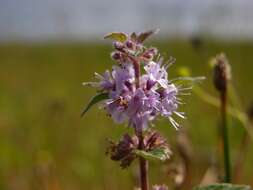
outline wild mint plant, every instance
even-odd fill
[[[167,70],[170,65],[174,63],[174,59],[170,59],[166,61],[160,55],[157,49],[153,47],[145,47],[142,43],[156,31],[150,31],[139,34],[133,33],[129,35],[124,33],[111,33],[105,36],[106,39],[112,39],[114,50],[110,55],[115,62],[111,70],[107,70],[102,74],[95,73],[95,78],[99,81],[93,82],[85,82],[84,84],[95,88],[99,91],[92,99],[82,114],[83,115],[88,111],[90,107],[96,103],[101,102],[102,106],[115,123],[120,124],[125,123],[134,130],[134,135],[124,134],[118,143],[111,141],[107,152],[110,156],[112,160],[119,161],[122,168],[128,167],[135,159],[139,159],[140,173],[140,186],[142,190],[149,190],[148,177],[148,160],[151,159],[164,161],[170,158],[171,151],[167,142],[157,131],[152,130],[153,122],[159,117],[165,117],[175,129],[179,129],[179,125],[174,117],[185,118],[184,113],[177,110],[182,101],[179,95],[185,95],[185,91],[191,89],[186,87],[174,84],[173,80],[169,80]],[[166,186],[154,186],[153,189],[166,189]]]

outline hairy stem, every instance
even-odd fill
[[[145,158],[141,157],[139,157],[140,176],[140,180],[141,190],[147,190],[149,189],[148,180],[148,162]],[[138,148],[140,150],[144,150],[144,144],[142,131],[138,132],[139,145]]]
[[[148,179],[148,161],[144,158],[140,156],[139,158],[140,176],[140,182],[141,190],[149,190]],[[132,62],[134,67],[135,73],[135,75],[136,89],[140,87],[140,64],[136,58],[128,55],[128,56]],[[138,138],[139,142],[138,149],[141,150],[145,150],[144,140],[143,136],[143,132],[142,129],[137,126],[135,126],[135,132]]]
[[[224,161],[224,168],[225,176],[224,180],[227,184],[228,183],[231,181],[231,176],[230,171],[231,173],[230,165],[230,161],[229,144],[228,132],[227,123],[227,116],[226,112],[227,104],[227,97],[226,90],[224,91],[222,91],[220,95],[221,101],[221,128],[223,143]]]
[[[136,89],[139,88],[140,84],[140,64],[135,57],[133,57],[129,55],[127,55],[132,62],[134,67],[135,75]]]

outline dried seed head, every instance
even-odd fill
[[[217,55],[214,60],[213,62],[214,66],[213,78],[214,84],[217,90],[221,92],[225,92],[227,90],[227,86],[228,82],[231,78],[231,71],[229,63],[225,55],[226,54],[220,53],[222,54]]]
[[[149,130],[145,135],[144,139],[145,149],[147,151],[153,150],[153,149],[165,147],[169,149],[167,150],[170,150],[170,148],[165,138],[161,136],[158,132],[153,130]]]
[[[130,135],[126,134],[125,134],[121,140],[117,143],[110,141],[108,142],[110,143],[108,148],[106,154],[110,155],[110,158],[115,161],[120,161],[120,166],[123,168],[125,168],[129,166],[136,157],[135,153],[134,155],[134,150],[137,148],[138,144],[138,138],[135,136],[131,137]]]

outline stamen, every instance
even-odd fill
[[[176,130],[178,130],[179,126],[179,124],[171,117],[169,117],[169,119],[171,123]]]

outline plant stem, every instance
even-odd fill
[[[226,112],[227,104],[227,96],[226,89],[225,91],[221,91],[221,111],[221,121],[222,123],[221,128],[223,143],[224,161],[224,168],[225,176],[224,180],[226,183],[230,183],[231,179],[230,171],[231,173],[230,165],[230,161],[229,144],[228,132],[227,123],[227,116]]]
[[[145,158],[141,157],[139,157],[140,174],[140,180],[141,190],[147,190],[149,189],[148,180],[148,162]],[[143,150],[144,148],[144,144],[142,131],[140,132],[139,132],[138,136],[139,142],[139,146],[138,148],[139,150]]]
[[[129,55],[127,55],[128,57],[132,62],[134,67],[135,75],[136,84],[136,88],[139,88],[140,84],[140,64],[136,58],[137,57],[133,57]]]
[[[140,180],[141,190],[149,190],[148,177],[148,161],[144,158],[140,156],[139,158],[140,176]],[[133,57],[128,55],[128,56],[131,60],[133,64],[135,72],[136,88],[137,90],[140,86],[140,64],[137,59],[138,58]],[[144,140],[143,133],[142,129],[138,128],[138,126],[135,126],[135,132],[138,138],[139,142],[138,149],[141,150],[145,150]]]

